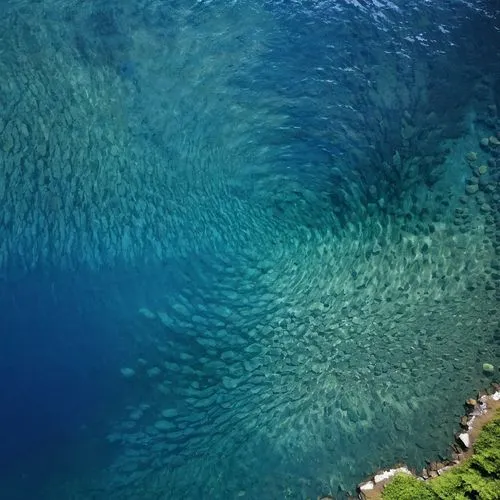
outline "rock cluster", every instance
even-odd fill
[[[456,435],[455,453],[452,459],[439,462],[430,462],[427,467],[423,469],[417,477],[423,480],[431,479],[443,474],[451,468],[458,464],[471,455],[471,450],[473,443],[481,429],[489,420],[500,406],[500,386],[496,385],[494,390],[489,394],[482,394],[476,399],[469,399],[466,403],[467,414],[461,420],[461,425],[463,430]],[[387,470],[381,471],[368,481],[361,483],[358,487],[358,498],[361,500],[367,500],[380,498],[380,493],[384,486],[391,478],[400,473],[409,474],[415,474],[405,466],[399,466],[399,467]]]

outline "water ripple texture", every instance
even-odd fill
[[[367,474],[402,461],[415,468],[449,453],[465,399],[499,378],[500,220],[500,9],[494,2],[373,0],[229,1],[74,1],[4,2],[0,24],[0,297],[2,348],[0,352],[1,459],[0,488],[9,499],[85,500],[262,499],[346,498]],[[493,373],[482,371],[483,362],[494,366]]]

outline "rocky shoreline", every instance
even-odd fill
[[[386,484],[397,474],[402,473],[410,475],[424,481],[437,477],[466,460],[473,454],[473,446],[484,425],[491,421],[500,408],[500,384],[493,384],[491,391],[478,394],[477,398],[470,399],[465,402],[466,413],[460,420],[461,430],[455,434],[455,441],[452,446],[453,450],[451,459],[443,462],[431,462],[420,472],[411,471],[405,464],[399,464],[390,469],[380,471],[368,480],[359,484],[357,488],[357,499],[362,500],[377,500],[381,498],[381,494]]]

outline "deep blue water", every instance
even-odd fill
[[[466,398],[498,378],[481,373],[482,362],[500,363],[498,323],[499,275],[499,148],[482,138],[500,137],[499,2],[263,2],[130,2],[5,2],[0,31],[0,482],[0,497],[15,500],[43,499],[304,498],[333,493],[341,498],[365,476],[402,459],[414,467],[447,454]],[[477,164],[466,163],[466,152],[477,151]]]
[[[90,429],[97,429],[104,419],[112,417],[116,401],[127,401],[126,391],[117,383],[121,362],[138,349],[129,335],[134,318],[129,309],[146,296],[158,293],[158,274],[113,270],[112,274],[104,271],[100,276],[82,273],[70,275],[53,272],[49,275],[36,273],[3,287],[1,300],[3,340],[1,355],[1,402],[2,480],[7,484],[14,478],[15,488],[6,490],[9,498],[32,498],[40,492],[40,486],[54,471],[75,473],[79,469],[104,464],[106,456],[92,454],[90,465],[75,457],[75,449],[85,449],[95,439],[105,440],[103,435],[92,436]],[[175,284],[170,279],[160,287],[163,293],[175,289]],[[165,277],[170,276],[166,262],[163,271]]]
[[[95,291],[79,292],[78,287],[68,283],[64,291],[50,286],[38,277],[21,280],[2,292],[2,328],[3,334],[1,371],[2,387],[1,417],[2,441],[2,469],[13,475],[25,474],[29,483],[33,475],[37,481],[50,467],[46,453],[54,454],[54,459],[60,467],[65,463],[64,455],[71,453],[71,447],[81,436],[83,427],[100,415],[113,393],[109,380],[120,346],[113,330],[103,316],[105,309],[98,304],[92,304],[94,298],[99,300]],[[99,310],[102,320],[91,318]]]

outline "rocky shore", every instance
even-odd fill
[[[494,384],[490,390],[466,401],[464,406],[466,411],[460,422],[461,430],[455,434],[455,441],[452,446],[453,451],[450,460],[439,462],[431,462],[419,472],[411,471],[405,464],[397,464],[394,468],[377,472],[372,478],[358,485],[356,497],[360,500],[377,500],[381,498],[383,490],[393,477],[401,473],[413,476],[422,481],[427,481],[440,476],[460,464],[473,455],[473,446],[484,426],[493,419],[500,409],[500,384]]]

